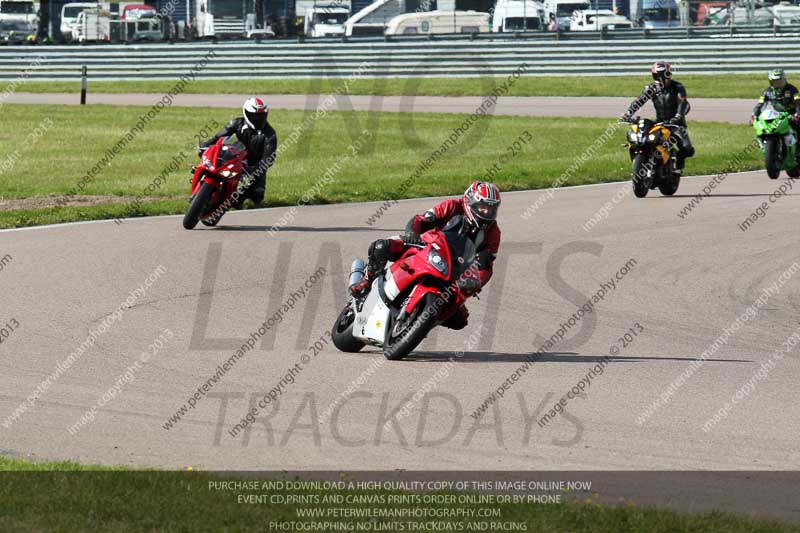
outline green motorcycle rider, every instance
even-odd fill
[[[776,110],[789,113],[793,113],[791,124],[797,138],[800,138],[800,90],[795,86],[788,83],[786,73],[782,68],[777,68],[769,71],[768,76],[770,87],[763,91],[754,109],[749,123],[752,125],[760,113],[763,106],[768,102],[772,104]],[[796,158],[800,153],[796,152]]]

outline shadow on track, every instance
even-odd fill
[[[379,228],[374,228],[366,226],[354,227],[313,227],[291,226],[284,226],[277,230],[277,232],[350,232],[373,231],[378,231],[391,233],[393,231],[397,234],[397,230],[387,230]],[[262,232],[268,232],[273,226],[259,225],[225,225],[207,229],[213,231]]]
[[[443,362],[452,359],[456,362],[467,363],[524,363],[530,354],[520,353],[480,352],[465,352],[463,356],[457,357],[454,352],[427,351],[417,351],[408,356],[403,360],[418,362]],[[535,359],[535,363],[545,362],[566,363],[579,363],[590,364],[604,361],[617,362],[680,361],[704,361],[696,357],[660,357],[638,356],[626,356],[580,355],[574,352],[546,352]],[[752,363],[752,360],[725,359],[709,359],[704,362],[745,363]]]
[[[768,197],[772,194],[762,193],[756,193],[750,194],[740,193],[730,193],[728,194],[711,194],[707,196],[713,198],[716,197],[722,198],[727,197]],[[706,197],[705,195],[699,193],[694,195],[684,195],[676,194],[668,197],[666,196],[653,196],[652,199],[684,198],[696,198],[699,194],[699,196]],[[781,196],[790,196],[795,195],[800,196],[800,194],[787,193]]]

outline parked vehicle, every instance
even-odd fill
[[[183,220],[183,228],[188,229],[193,229],[199,221],[208,226],[215,226],[230,207],[234,203],[232,199],[239,183],[247,156],[247,151],[241,142],[233,140],[234,136],[222,137],[214,144],[205,149],[201,155],[201,164],[195,167],[191,187],[191,194],[190,203]]]
[[[331,333],[334,344],[340,351],[357,352],[368,344],[383,348],[384,356],[390,360],[399,360],[411,353],[435,326],[449,319],[469,297],[462,288],[477,278],[476,245],[467,233],[463,216],[459,215],[450,220],[442,230],[434,229],[420,235],[424,245],[411,247],[395,262],[388,263],[383,272],[375,278],[369,292],[364,296],[351,298],[334,322]],[[349,286],[359,283],[365,274],[365,262],[357,258],[352,264]]]
[[[635,21],[636,25],[648,29],[653,29],[679,27],[682,26],[677,0],[630,0],[630,20]]]
[[[551,21],[551,15],[555,17],[559,30],[569,30],[571,17],[575,11],[591,9],[591,4],[589,0],[545,0],[545,21]]]
[[[574,12],[570,20],[570,31],[597,31],[621,29],[629,29],[633,26],[630,20],[623,16],[614,14],[611,10],[580,10]]]
[[[145,18],[153,18],[158,14],[155,8],[149,5],[143,4],[129,4],[124,6],[120,15],[119,19],[123,21],[136,21]]]
[[[72,34],[72,40],[79,42],[95,42],[110,41],[111,21],[110,15],[106,10],[96,7],[85,9],[79,13]]]
[[[697,14],[695,24],[699,26],[705,26],[719,23],[719,19],[726,11],[728,6],[728,2],[706,2],[698,5]]]
[[[63,6],[61,12],[60,32],[65,40],[72,40],[73,30],[77,22],[77,19],[80,12],[86,9],[98,7],[98,4],[93,2],[71,2],[73,3],[68,3]]]
[[[456,33],[488,33],[490,30],[488,13],[469,11],[438,11],[433,11],[402,14],[390,20],[385,31],[385,35],[443,34]]]
[[[210,37],[235,38],[244,36],[253,29],[255,16],[255,0],[197,0],[195,4],[196,28],[200,37]]]
[[[782,2],[779,4],[775,5],[770,8],[773,16],[773,24],[776,26],[791,25],[796,25],[800,24],[800,6],[790,4],[789,2]]]
[[[27,23],[35,28],[38,23],[37,9],[35,3],[31,0],[0,0],[0,21],[15,21]]]
[[[753,126],[764,154],[765,165],[769,178],[774,179],[778,178],[782,170],[787,172],[790,177],[800,177],[800,168],[796,162],[795,155],[797,144],[797,140],[790,122],[792,114],[776,108],[772,103],[768,102],[762,106],[759,116],[754,120]]]
[[[632,164],[632,181],[633,191],[636,197],[641,198],[647,196],[650,189],[658,188],[663,195],[672,196],[678,189],[680,181],[680,176],[674,172],[677,152],[676,144],[671,138],[671,133],[670,129],[678,126],[655,122],[648,119],[636,117],[632,119],[626,137],[628,141],[627,146]]]
[[[492,32],[512,32],[519,31],[540,30],[544,29],[544,3],[531,0],[498,0],[492,15]]]
[[[718,15],[718,24],[726,25],[749,26],[770,27],[774,25],[772,9],[763,7],[750,11],[744,7],[737,7],[734,9],[730,8]]]
[[[302,19],[303,25],[303,34],[307,37],[339,37],[345,34],[345,29],[344,24],[350,16],[350,7],[349,3],[333,2],[329,4],[319,4],[315,2],[301,1],[296,2],[296,15]]]
[[[30,41],[31,37],[35,37],[36,28],[29,23],[17,20],[0,20],[0,44],[11,45],[15,45],[24,44]]]

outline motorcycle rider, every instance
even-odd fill
[[[625,122],[629,122],[631,118],[647,101],[652,100],[656,113],[656,121],[677,126],[671,130],[677,141],[678,149],[675,173],[681,175],[685,164],[685,159],[694,155],[695,151],[691,143],[686,125],[685,117],[690,109],[685,88],[682,84],[672,78],[670,63],[663,61],[656,61],[651,68],[651,73],[654,81],[645,87],[640,96],[632,102],[627,111],[620,119]]]
[[[788,112],[794,112],[791,120],[791,124],[795,132],[796,137],[800,139],[800,92],[797,87],[792,84],[788,83],[786,74],[784,70],[780,68],[769,70],[768,77],[771,86],[764,90],[753,110],[750,120],[750,124],[752,125],[760,113],[763,106],[768,102],[774,105],[777,110]],[[800,160],[800,151],[796,155]]]
[[[456,216],[462,215],[462,227],[476,244],[477,253],[476,262],[478,270],[477,278],[465,278],[460,286],[466,295],[476,294],[487,284],[493,273],[493,264],[500,245],[501,233],[496,219],[501,201],[499,187],[489,182],[475,181],[466,190],[462,198],[447,199],[420,215],[415,215],[406,225],[406,232],[403,236],[376,240],[370,245],[368,253],[369,259],[366,274],[359,283],[350,288],[354,297],[362,297],[376,276],[384,270],[387,260],[396,261],[410,246],[425,246],[419,235],[434,228],[441,229]],[[467,326],[468,310],[462,305],[459,311],[441,325],[453,329],[462,329]]]
[[[266,175],[267,171],[273,164],[277,147],[277,138],[275,130],[268,122],[268,106],[262,98],[252,97],[245,101],[242,107],[242,116],[233,119],[211,138],[199,146],[200,154],[206,148],[216,143],[218,139],[235,134],[237,138],[245,147],[247,151],[246,172],[240,181],[240,195],[234,207],[240,209],[246,199],[250,198],[257,207],[264,199]]]

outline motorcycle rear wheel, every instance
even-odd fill
[[[780,174],[780,165],[781,161],[779,152],[778,139],[774,138],[769,138],[765,140],[764,147],[764,159],[767,173],[770,179],[777,179]]]
[[[649,191],[646,180],[643,176],[646,157],[644,154],[637,154],[634,159],[632,165],[632,180],[633,192],[637,198],[641,198],[646,197]]]
[[[384,356],[389,360],[399,360],[404,358],[416,348],[435,325],[440,311],[436,303],[437,298],[435,294],[428,292],[409,315],[400,323],[392,323],[384,347]],[[397,331],[399,326],[401,330]]]
[[[356,315],[351,304],[348,303],[337,318],[331,330],[331,336],[334,344],[340,351],[352,353],[360,351],[366,344],[356,339],[353,335],[353,324]]]
[[[192,199],[183,220],[183,227],[188,230],[194,229],[207,206],[209,200],[215,188],[210,183],[203,183],[198,191]]]

